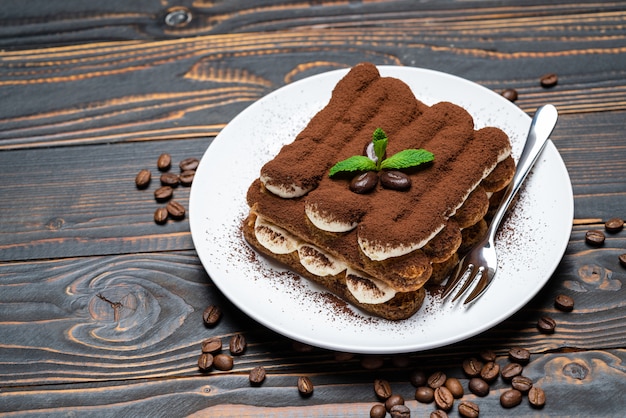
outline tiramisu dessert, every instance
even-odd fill
[[[399,79],[381,76],[374,64],[362,63],[352,68],[334,89],[329,103],[317,113],[293,142],[283,147],[277,156],[262,167],[259,178],[250,185],[247,196],[250,212],[242,227],[245,238],[257,251],[288,266],[300,275],[324,286],[337,295],[365,312],[391,320],[405,319],[416,313],[424,301],[426,284],[439,285],[458,261],[458,253],[467,248],[486,227],[485,217],[495,196],[508,185],[515,171],[509,139],[502,130],[492,127],[475,129],[472,117],[463,108],[446,101],[428,106],[416,99],[409,87]]]

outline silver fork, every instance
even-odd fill
[[[478,278],[478,282],[463,304],[467,304],[475,300],[483,294],[495,276],[498,265],[497,254],[495,248],[495,236],[501,222],[510,205],[547,142],[557,122],[558,112],[553,105],[548,104],[537,109],[532,121],[524,148],[517,164],[517,168],[513,178],[497,210],[485,235],[463,258],[459,263],[455,271],[450,276],[443,292],[443,298],[448,297],[462,281],[465,277],[463,284],[454,297],[453,301],[459,298]]]

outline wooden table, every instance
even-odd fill
[[[626,271],[617,258],[626,251],[626,231],[608,235],[600,249],[585,244],[585,232],[603,228],[607,219],[626,216],[626,6],[623,2],[519,1],[360,1],[288,0],[203,2],[158,0],[86,2],[4,1],[0,13],[0,331],[0,411],[10,416],[308,416],[366,416],[376,400],[373,379],[388,379],[394,392],[404,396],[413,416],[427,416],[436,406],[416,402],[408,374],[414,369],[439,370],[460,379],[466,389],[464,399],[478,403],[483,416],[624,416],[626,383]],[[328,70],[346,68],[362,61],[429,68],[455,74],[494,90],[517,89],[519,107],[530,114],[543,103],[556,104],[561,117],[552,137],[568,168],[575,196],[575,221],[565,256],[545,288],[521,311],[492,330],[449,347],[397,356],[382,356],[379,369],[364,367],[375,359],[357,355],[345,360],[328,351],[299,345],[267,329],[239,311],[217,291],[194,251],[187,220],[155,225],[153,189],[138,191],[133,181],[140,168],[153,169],[160,153],[171,153],[174,164],[186,157],[201,157],[217,133],[245,107],[285,84]],[[464,359],[491,348],[501,366],[507,363],[507,351],[516,345],[529,349],[533,356],[523,372],[544,389],[548,400],[543,410],[531,409],[526,399],[514,409],[501,408],[498,397],[509,385],[499,379],[483,399],[470,394],[460,366]],[[196,367],[202,340],[215,335],[227,340],[241,332],[249,344],[231,371],[203,373]],[[201,313],[210,304],[222,307],[223,317],[216,327],[205,327]],[[560,312],[552,306],[556,294],[572,295],[576,304],[573,313]],[[312,397],[300,397],[295,385],[299,376],[309,376],[316,387]],[[535,322],[544,314],[558,322],[555,334],[538,333]],[[254,366],[264,366],[268,377],[260,387],[251,387],[247,376]],[[559,85],[548,89],[539,85],[540,76],[556,72]],[[190,188],[177,188],[175,198],[186,205]]]

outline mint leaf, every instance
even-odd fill
[[[382,169],[402,169],[412,167],[435,160],[434,159],[434,155],[430,152],[423,149],[406,149],[395,154],[381,162],[380,167]]]
[[[331,168],[329,172],[329,176],[331,177],[340,172],[367,171],[373,171],[377,170],[376,164],[369,158],[365,156],[361,156],[357,155],[341,161],[337,163]]]
[[[374,145],[374,152],[377,158],[378,163],[377,164],[377,169],[380,169],[380,162],[383,160],[388,142],[388,138],[385,132],[381,128],[377,128],[373,133],[372,137],[374,137],[372,141]]]

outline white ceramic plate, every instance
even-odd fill
[[[512,214],[501,228],[496,246],[500,259],[500,266],[495,280],[481,299],[468,307],[428,296],[420,312],[407,320],[395,322],[369,316],[355,309],[345,309],[328,302],[328,293],[320,287],[289,272],[255,253],[245,242],[238,228],[247,214],[246,192],[251,182],[258,177],[261,166],[276,155],[283,144],[290,142],[316,112],[327,104],[334,86],[348,71],[336,70],[304,79],[281,88],[249,106],[227,125],[208,148],[199,165],[191,191],[189,207],[191,233],[199,257],[216,286],[239,308],[260,323],[290,338],[316,346],[345,352],[377,354],[408,352],[436,348],[468,338],[496,325],[523,307],[547,282],[563,256],[571,231],[573,216],[573,194],[567,170],[556,148],[550,141],[527,180]],[[449,101],[465,107],[474,118],[476,127],[497,126],[510,136],[515,159],[520,155],[531,119],[516,106],[492,91],[474,83],[445,73],[410,67],[380,66],[381,75],[397,77],[409,85],[418,99],[429,105],[442,101]]]

